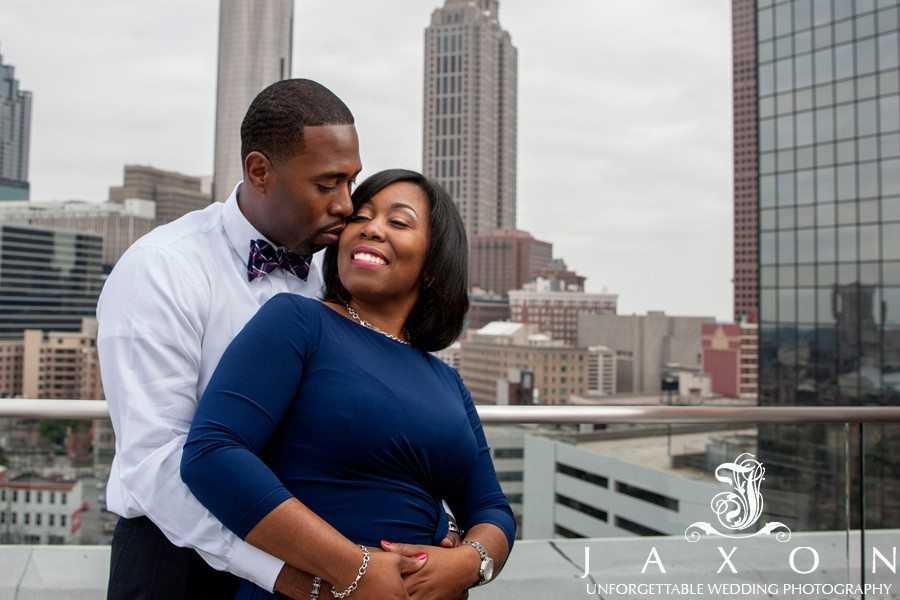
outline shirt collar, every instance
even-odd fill
[[[250,249],[250,244],[253,240],[260,239],[265,240],[274,246],[277,246],[258,231],[243,214],[238,204],[237,196],[243,182],[238,182],[231,194],[225,202],[222,212],[222,221],[225,233],[243,264],[247,261]]]

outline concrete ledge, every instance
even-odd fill
[[[109,546],[0,546],[0,600],[44,600],[64,598],[68,600],[94,600],[105,597],[109,568]]]
[[[602,598],[609,600],[667,599],[686,595],[617,592],[603,594],[589,593],[594,584],[665,584],[698,585],[704,589],[703,597],[714,599],[726,596],[744,600],[771,598],[834,598],[838,597],[800,593],[786,594],[783,585],[860,583],[859,533],[826,532],[810,534],[796,534],[785,544],[771,538],[744,540],[706,538],[692,544],[681,537],[640,537],[612,539],[544,540],[518,541],[505,569],[494,583],[471,591],[472,600],[530,600]],[[0,600],[101,599],[105,597],[109,566],[110,546],[0,546]],[[890,586],[890,593],[869,593],[866,600],[900,600],[900,575],[893,573],[882,561],[877,561],[877,574],[872,575],[871,547],[875,546],[891,562],[900,543],[900,530],[867,532],[866,583]],[[815,572],[805,576],[794,572],[789,565],[790,552],[799,547],[814,548],[819,557],[819,565]],[[717,594],[706,586],[718,584],[763,584],[780,588],[778,593]],[[654,563],[642,575],[641,571],[653,547],[667,572],[663,575]],[[719,546],[727,553],[737,548],[731,558],[738,573],[734,575],[726,565],[721,573],[716,572],[724,563]],[[810,567],[812,554],[809,550],[801,550],[795,558],[800,570]],[[583,579],[586,547],[590,548],[590,576]]]

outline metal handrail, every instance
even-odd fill
[[[504,406],[483,405],[476,407],[484,424],[570,424],[591,423],[595,424],[628,423],[672,424],[677,423],[847,423],[900,422],[900,407],[871,406],[861,407],[824,407],[818,406],[800,407],[692,406],[577,406],[566,405],[544,406]],[[107,401],[88,400],[31,399],[0,399],[0,418],[71,419],[80,420],[108,418]]]

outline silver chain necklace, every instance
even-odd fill
[[[353,307],[348,303],[344,303],[345,306],[350,316],[361,325],[376,332],[380,333],[390,339],[405,345],[410,346],[409,342],[383,331],[376,326],[361,318]],[[409,338],[408,330],[404,329],[403,332],[406,337]]]

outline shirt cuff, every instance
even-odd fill
[[[235,545],[234,550],[230,558],[228,571],[241,578],[249,581],[273,594],[276,581],[285,564],[282,560],[278,559],[247,543],[239,540]]]

